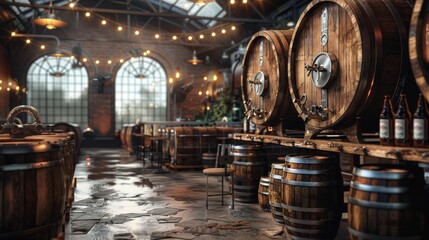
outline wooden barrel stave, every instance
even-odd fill
[[[361,117],[365,119],[364,131],[378,131],[377,119],[380,109],[372,106],[382,106],[384,94],[393,96],[395,102],[400,93],[415,90],[415,85],[409,73],[407,41],[408,24],[411,12],[411,4],[407,1],[392,0],[382,1],[357,0],[353,1],[341,0],[317,0],[311,2],[304,11],[298,21],[291,43],[291,48],[288,65],[290,93],[293,99],[299,100],[306,93],[305,107],[300,107],[298,102],[294,105],[302,118],[306,120],[307,129],[319,131],[327,128],[336,129],[342,129],[356,123],[356,117]],[[311,65],[319,53],[329,53],[336,57],[331,61],[336,67],[336,72],[323,88],[326,89],[327,116],[323,119],[304,110],[322,104],[322,90],[313,83],[311,76],[307,76],[307,71],[304,67],[305,64]],[[326,7],[328,18],[327,42],[325,46],[321,43],[322,33],[321,29],[322,19],[322,12]]]

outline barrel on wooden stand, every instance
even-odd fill
[[[288,90],[287,73],[287,64],[289,47],[289,43],[293,33],[293,30],[267,30],[258,32],[252,36],[248,44],[245,55],[243,59],[242,74],[242,96],[245,108],[245,115],[254,123],[261,128],[278,125],[281,121],[285,122],[286,128],[297,128],[303,125],[302,120],[297,117],[297,113],[294,107]]]
[[[283,177],[282,205],[286,231],[290,239],[334,239],[337,233],[341,219],[343,198],[342,179],[338,158],[319,155],[290,155],[286,157]]]
[[[258,191],[258,203],[261,209],[265,211],[270,211],[269,196],[269,178],[265,176],[264,176],[260,178],[260,179]]]
[[[427,102],[429,99],[429,37],[428,32],[429,30],[427,26],[429,22],[429,2],[424,0],[416,0],[413,10],[412,16],[410,24],[409,37],[409,50],[410,60],[415,79],[418,86],[421,92],[424,96]]]
[[[63,220],[63,214],[65,205],[66,191],[64,176],[64,160],[61,153],[61,148],[58,144],[52,143],[40,136],[40,138],[22,139],[7,138],[2,135],[0,142],[0,154],[3,156],[0,160],[0,201],[2,210],[0,217],[0,239],[51,239],[55,237],[60,233]]]
[[[282,207],[282,197],[281,195],[283,187],[282,183],[283,177],[283,173],[284,163],[282,164],[272,164],[271,167],[271,171],[269,179],[269,198],[270,210],[275,221],[279,223],[284,223]]]
[[[353,178],[351,183],[348,207],[348,218],[349,230],[351,239],[423,239],[424,227],[425,227],[424,204],[427,204],[424,192],[424,181],[422,169],[414,166],[408,166],[384,164],[371,164],[355,167],[353,171]]]
[[[257,202],[258,192],[258,185],[260,177],[265,176],[267,171],[267,166],[264,154],[263,153],[263,145],[232,145],[230,153],[233,158],[232,166],[235,171],[233,186],[234,190],[234,198],[236,202],[252,203]]]
[[[381,1],[361,0],[315,0],[308,5],[297,22],[290,46],[288,66],[289,79],[289,90],[295,107],[299,114],[306,122],[306,137],[311,137],[326,129],[343,131],[351,140],[362,141],[361,137],[351,133],[348,127],[355,127],[357,117],[364,119],[365,123],[361,125],[364,132],[378,132],[378,119],[384,96],[389,94],[396,103],[400,94],[417,88],[410,72],[410,67],[408,53],[408,31],[412,8],[412,1],[392,0]],[[412,97],[415,93],[406,96]]]

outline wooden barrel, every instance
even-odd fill
[[[234,190],[234,197],[235,201],[240,202],[249,203],[253,203],[257,201],[258,191],[258,182],[261,177],[266,175],[266,168],[267,164],[263,153],[263,149],[262,145],[232,145],[230,153],[233,158],[233,162],[232,167],[235,171],[233,186]]]
[[[62,122],[58,122],[53,125],[55,131],[61,131],[65,133],[69,132],[73,132],[75,136],[75,150],[77,155],[80,151],[82,140],[82,131],[79,125],[78,124]]]
[[[202,153],[202,166],[204,169],[207,168],[213,168],[215,167],[216,159],[216,153]]]
[[[291,155],[286,157],[284,171],[282,198],[283,215],[288,236],[292,239],[334,239],[337,233],[341,219],[343,198],[342,179],[338,159],[333,157],[313,155]]]
[[[144,143],[143,142],[143,138],[141,132],[140,126],[135,124],[127,124],[129,125],[124,125],[125,130],[124,131],[124,136],[125,148],[130,154],[134,154],[137,150],[138,146],[139,146]]]
[[[282,207],[282,199],[281,195],[283,187],[283,182],[282,184],[284,163],[282,164],[272,164],[271,167],[271,171],[269,179],[269,198],[270,210],[275,221],[280,223],[284,223]]]
[[[291,30],[266,30],[258,32],[252,36],[248,44],[243,61],[242,78],[241,84],[242,88],[242,98],[245,103],[246,116],[255,124],[268,126],[279,123],[281,119],[292,119],[291,123],[297,122],[297,113],[293,106],[288,88],[287,73],[287,59],[289,48],[289,44],[293,31]]]
[[[306,121],[306,130],[317,133],[327,128],[332,129],[342,129],[356,123],[356,116],[365,119],[364,130],[377,132],[379,114],[385,95],[393,96],[394,103],[399,99],[399,94],[415,87],[415,83],[409,71],[410,67],[408,53],[408,32],[412,9],[411,1],[395,0],[374,1],[370,0],[314,0],[305,9],[297,22],[294,34],[291,40],[288,65],[289,81],[289,90],[296,109],[301,117]]]
[[[64,160],[61,156],[61,149],[59,145],[46,141],[43,137],[28,139],[6,139],[2,138],[0,141],[0,153],[2,157],[0,159],[0,206],[2,210],[0,216],[0,239],[51,239],[58,235],[61,230],[61,225],[65,204],[66,191],[64,177]]]
[[[187,126],[185,127],[176,127],[172,128],[172,132],[169,139],[169,150],[174,163],[178,165],[201,165],[202,154],[206,152],[216,152],[218,143],[220,143],[220,138],[226,138],[231,133],[236,132],[240,129],[229,127],[195,127]]]
[[[424,204],[426,204],[424,196],[424,182],[422,169],[412,166],[407,166],[384,164],[374,164],[355,167],[353,171],[353,178],[350,187],[350,191],[348,207],[348,222],[351,239],[423,239],[424,225]]]
[[[199,133],[199,129],[192,127],[174,127],[173,132],[170,137],[170,154],[174,163],[178,165],[201,165],[201,161],[199,153],[200,149],[199,148],[199,140],[200,142]]]
[[[429,37],[428,33],[429,29],[427,26],[429,22],[429,2],[422,0],[416,0],[414,7],[410,24],[409,35],[409,50],[410,60],[412,68],[416,82],[422,93],[427,101],[429,101]]]
[[[261,209],[265,211],[270,211],[269,196],[269,178],[265,176],[260,178],[258,190],[258,203]]]

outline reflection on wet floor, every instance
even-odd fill
[[[66,229],[66,239],[75,240],[98,239],[234,239],[261,239],[284,238],[282,226],[273,220],[271,213],[262,211],[257,204],[248,204],[236,203],[235,211],[229,208],[230,198],[226,197],[225,206],[221,206],[220,197],[211,197],[209,203],[209,210],[205,210],[205,195],[206,179],[201,171],[193,171],[171,172],[163,174],[157,174],[157,169],[151,167],[120,149],[83,149],[76,170],[77,186],[69,223]],[[219,189],[220,185],[216,178],[211,178],[209,184],[210,189]],[[346,239],[345,230],[336,239]]]

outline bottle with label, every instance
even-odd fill
[[[380,112],[379,128],[379,132],[380,144],[383,145],[393,145],[394,143],[394,117],[392,105],[390,96],[386,95],[384,99],[383,107],[381,113]]]
[[[407,100],[405,94],[401,94],[400,97],[399,105],[395,116],[395,130],[394,128],[395,134],[395,145],[398,146],[410,146],[411,144],[411,115],[409,111]]]
[[[417,103],[417,107],[413,117],[413,146],[420,147],[424,147],[428,145],[428,116],[429,116],[427,107],[425,99],[424,99],[422,94],[420,92],[419,98]]]

